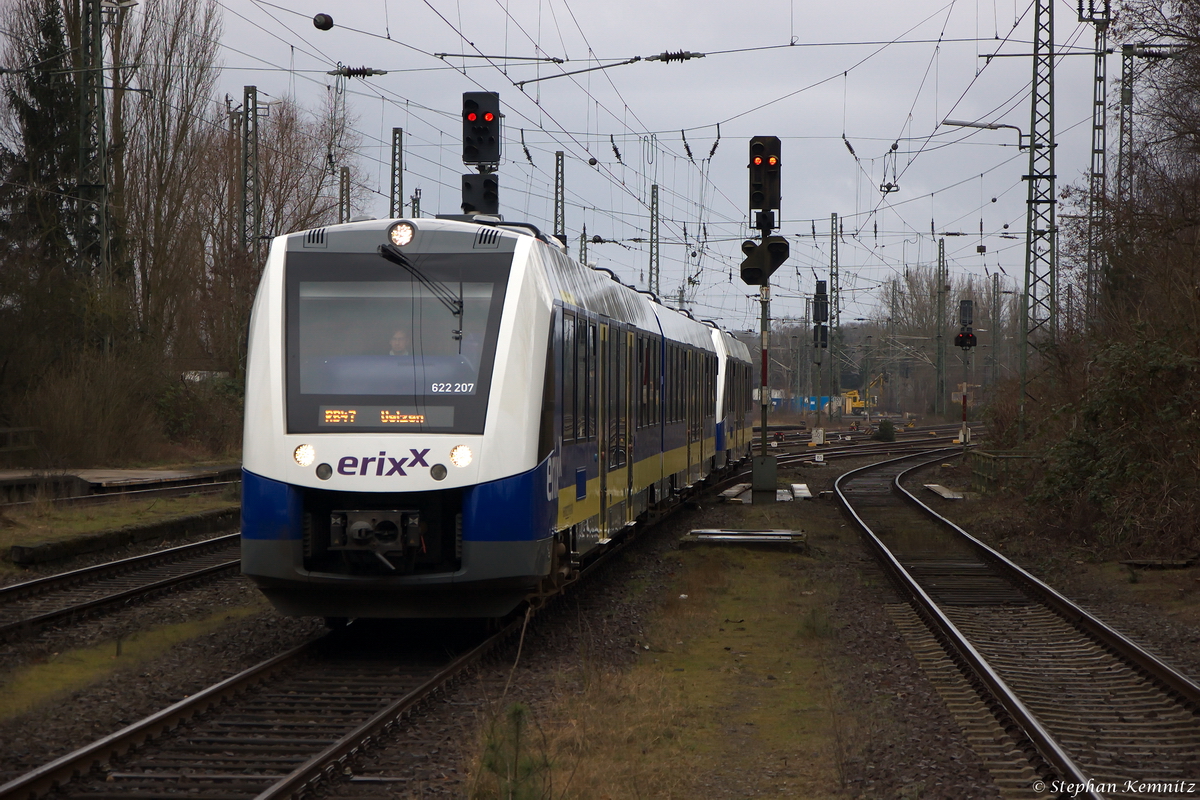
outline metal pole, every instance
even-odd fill
[[[651,190],[650,217],[650,255],[649,278],[649,289],[658,297],[660,293],[660,285],[659,217],[658,185],[652,185]]]
[[[565,155],[563,151],[555,152],[554,221],[555,236],[562,242],[566,243],[565,218],[565,173],[564,163]]]
[[[998,378],[998,372],[999,350],[1002,340],[1001,301],[1000,278],[999,273],[993,273],[992,305],[991,324],[992,331],[991,360],[991,383],[994,393]]]
[[[1055,237],[1056,231],[1054,91],[1053,81],[1054,71],[1053,0],[1035,0],[1033,78],[1029,153],[1026,243],[1024,300],[1022,305],[1020,355],[1019,432],[1024,437],[1026,420],[1025,410],[1029,384],[1030,349],[1053,344],[1056,336],[1057,319]]]
[[[1107,267],[1104,240],[1105,223],[1107,131],[1107,34],[1111,18],[1109,0],[1094,0],[1085,7],[1082,2],[1079,7],[1080,22],[1092,22],[1095,26],[1092,135],[1091,140],[1091,160],[1088,205],[1086,294],[1084,300],[1085,318],[1083,328],[1090,330],[1095,324],[1098,311],[1099,286]]]
[[[256,85],[244,86],[242,117],[242,170],[241,201],[241,238],[242,248],[253,257],[254,264],[258,265],[258,247],[261,224],[261,216],[259,192],[258,123],[258,101]]]
[[[399,128],[392,128],[391,170],[391,182],[389,200],[389,214],[391,218],[398,218],[403,216],[403,130]]]
[[[768,412],[770,405],[770,394],[768,382],[770,319],[769,315],[770,297],[769,279],[765,279],[760,288],[761,314],[761,338],[762,360],[760,397],[761,411],[761,455],[766,458],[768,445],[767,438]]]
[[[832,423],[833,413],[832,399],[835,394],[840,395],[840,383],[834,348],[840,331],[839,308],[840,297],[839,290],[839,225],[838,216],[835,211],[831,216],[831,238],[829,292],[828,346],[831,352],[828,387],[830,392],[830,403],[827,417]]]
[[[815,363],[817,367],[816,376],[816,418],[815,429],[821,429],[821,415],[822,377],[822,348],[820,347],[821,331],[823,324],[818,322],[815,334],[814,348],[816,349],[817,359]]]
[[[969,431],[967,425],[967,401],[969,374],[970,349],[963,348],[963,388],[961,400],[962,406],[962,432],[960,437],[965,451],[969,438]]]
[[[350,221],[350,171],[348,166],[341,166],[339,174],[339,224],[343,224]]]
[[[935,320],[936,360],[935,401],[934,406],[935,414],[946,415],[947,386],[946,371],[946,345],[944,333],[946,314],[945,306],[948,287],[948,269],[945,257],[945,239],[938,239],[938,258],[936,274],[937,286],[937,315]]]

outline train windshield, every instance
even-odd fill
[[[395,432],[406,431],[482,433],[502,307],[512,254],[417,254],[409,256],[411,269],[392,264],[375,254],[337,254],[289,253],[286,271],[288,432]]]

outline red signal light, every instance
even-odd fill
[[[490,112],[486,112],[483,119],[487,122],[491,122],[495,119],[495,115]]]
[[[768,160],[769,165],[774,166],[778,165],[778,157],[771,155]]]
[[[467,121],[473,122],[477,120],[477,114],[474,112],[469,112],[467,115]]]
[[[756,156],[753,158],[753,162],[755,166],[760,166],[763,162],[763,160],[761,156]]]

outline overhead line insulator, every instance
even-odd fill
[[[645,60],[650,61],[660,61],[665,62],[689,60],[695,58],[701,58],[706,57],[704,53],[684,51],[672,52],[667,51],[660,54],[646,57]]]
[[[364,66],[357,68],[343,66],[339,66],[338,69],[326,72],[330,75],[351,78],[355,77],[362,78],[389,74],[387,71],[370,68]]]

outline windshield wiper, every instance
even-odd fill
[[[401,250],[394,245],[389,243],[379,246],[380,255],[391,262],[404,268],[427,289],[440,302],[454,315],[461,317],[463,312],[463,304],[461,289],[457,294],[445,283],[427,276],[411,263]]]

